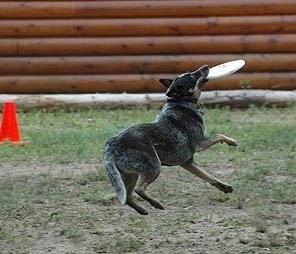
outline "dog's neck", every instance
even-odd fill
[[[167,98],[167,102],[171,102],[179,104],[192,109],[199,112],[203,113],[202,108],[203,110],[203,107],[201,103],[199,103],[199,100],[193,97],[187,97],[175,98],[171,97],[173,98]]]

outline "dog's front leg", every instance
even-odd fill
[[[233,187],[230,185],[216,178],[198,167],[195,162],[192,159],[187,162],[181,165],[182,167],[188,171],[204,180],[217,188],[225,193],[229,193],[233,191]]]
[[[220,142],[221,143],[225,142],[226,143],[231,146],[237,146],[237,141],[234,139],[222,134],[217,134],[210,137],[206,137],[197,145],[196,150],[198,152],[199,152],[208,148],[215,144]]]

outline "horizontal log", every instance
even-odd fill
[[[104,36],[142,36],[165,35],[203,35],[226,34],[261,34],[284,33],[296,33],[296,15],[282,15],[280,16],[249,16],[227,17],[182,18],[124,19],[77,19],[63,20],[59,19],[41,20],[2,20],[0,24],[1,37],[61,37]]]
[[[296,34],[279,34],[277,35],[250,35],[208,36],[174,36],[140,37],[91,38],[44,38],[38,39],[34,38],[18,39],[0,39],[0,56],[58,56],[81,55],[129,55],[158,54],[196,54],[229,53],[239,53],[296,52]]]
[[[160,106],[165,102],[166,98],[164,94],[126,94],[128,93],[120,94],[100,94],[96,93],[94,94],[57,94],[59,95],[45,94],[38,95],[32,94],[28,94],[24,95],[20,94],[0,94],[0,105],[8,100],[13,100],[16,104],[18,109],[29,110],[35,108],[53,110],[51,109],[70,108],[79,109],[99,106],[101,108],[123,108],[131,106],[142,106],[146,105],[153,106],[159,105]]]
[[[18,55],[18,40],[16,39],[0,39],[0,56],[5,56]]]
[[[165,103],[166,97],[162,94],[94,94],[78,94],[38,95],[31,94],[27,95],[13,94],[4,94],[0,95],[0,104],[2,104],[9,99],[15,101],[18,109],[29,110],[37,108],[51,110],[64,108],[68,109],[71,108],[78,109],[95,107],[104,108],[122,108],[134,106],[159,106]],[[262,105],[267,105],[286,106],[296,102],[296,91],[281,91],[259,90],[233,90],[229,91],[206,91],[201,94],[201,101],[205,106],[226,105],[233,107],[247,107],[251,104]]]
[[[296,79],[295,72],[287,73],[240,73],[223,78],[217,79],[209,82],[207,86],[206,85],[206,90],[220,90],[227,89],[231,90],[240,89],[262,89],[285,90],[296,90]]]
[[[142,75],[130,74],[128,75],[70,75],[48,76],[0,76],[0,93],[85,93],[108,92],[114,93],[117,92],[134,92],[138,93],[143,92],[162,92],[166,89],[158,83],[158,78],[174,78],[177,74],[168,74]],[[296,89],[296,76],[294,72],[292,73],[252,73],[254,74],[241,73],[223,78],[210,81],[205,88],[207,90],[235,89],[240,89],[245,88],[291,90]]]
[[[63,57],[0,57],[0,75],[35,75],[64,74],[140,74],[163,73],[181,73],[194,70],[200,66],[206,64],[211,67],[221,63],[237,59],[244,59],[246,63],[241,72],[296,72],[296,53],[291,53],[287,54],[284,53],[280,54],[221,54],[179,55],[175,56],[165,55],[141,56],[111,56]]]
[[[248,90],[242,90],[231,90],[213,91],[203,92],[201,95],[201,100],[204,105],[213,106],[217,105],[224,106],[230,106],[234,108],[241,108],[248,107],[251,105],[279,106],[285,106],[293,104],[296,104],[296,90],[292,91],[283,91],[261,90],[256,90],[252,89]]]
[[[26,1],[0,2],[0,18],[12,19],[15,18],[75,18],[92,18],[97,17],[101,18],[122,17],[158,17],[213,16],[261,15],[274,14],[278,15],[283,14],[296,14],[296,2],[293,0],[263,0],[259,1],[255,0],[237,0],[235,1],[231,0],[215,1],[217,0],[197,1],[188,1],[183,1],[61,1]]]

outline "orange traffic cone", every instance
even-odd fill
[[[15,103],[12,101],[7,101],[4,103],[2,120],[0,132],[0,143],[2,143],[6,141],[15,144],[22,144],[26,143],[21,140],[21,136],[20,129],[19,129],[17,117]]]

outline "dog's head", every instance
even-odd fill
[[[209,72],[209,68],[206,64],[198,69],[192,72],[187,72],[178,76],[178,77],[173,80],[169,79],[160,79],[159,81],[167,88],[166,95],[167,96],[171,98],[181,99],[184,98],[192,98],[198,100],[200,96],[201,91],[204,85],[208,80],[206,78]]]

